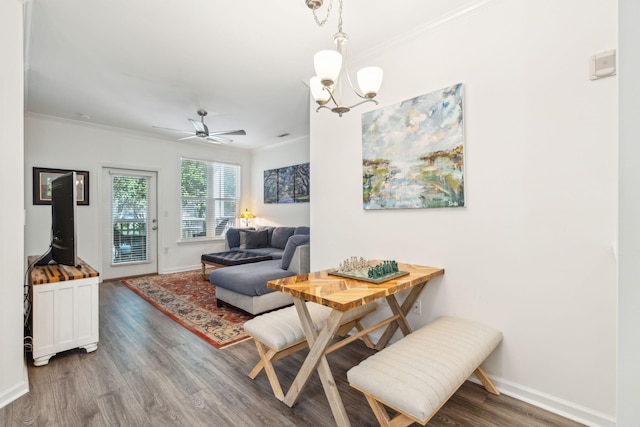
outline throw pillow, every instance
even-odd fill
[[[282,265],[281,265],[284,270],[288,269],[293,258],[296,248],[301,245],[308,244],[310,241],[310,235],[292,235],[288,240],[285,248],[283,254],[282,261]]]
[[[268,230],[264,230],[260,231],[245,231],[246,239],[246,249],[252,249],[263,248],[268,246]]]
[[[271,238],[271,246],[275,248],[284,249],[286,245],[289,238],[294,234],[295,228],[291,227],[276,227],[273,231]]]
[[[239,248],[242,249],[246,249],[246,231],[240,231],[239,234],[240,239],[239,242]]]

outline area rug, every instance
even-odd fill
[[[225,306],[218,308],[216,304],[215,289],[208,281],[203,279],[201,270],[194,270],[185,272],[157,275],[142,276],[121,281],[125,285],[163,313],[216,348],[222,348],[250,338],[243,328],[244,321],[251,319],[249,315]]]

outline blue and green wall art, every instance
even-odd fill
[[[363,183],[363,208],[367,210],[454,207],[464,207],[464,164],[463,85],[459,83],[454,85],[392,105],[364,113],[362,117]]]

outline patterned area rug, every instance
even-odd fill
[[[209,282],[203,279],[200,270],[158,275],[152,275],[123,280],[121,282],[173,320],[217,348],[222,348],[250,338],[243,328],[244,322],[252,317],[246,314],[225,306],[218,308],[216,304],[215,289]]]

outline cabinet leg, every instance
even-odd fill
[[[54,353],[49,355],[38,357],[39,358],[34,358],[34,362],[33,363],[35,367],[43,366],[48,364],[51,357],[55,355],[57,353]]]
[[[85,349],[87,353],[93,352],[93,351],[97,350],[97,344],[98,344],[97,342],[95,343],[88,344],[84,346],[79,347]]]

